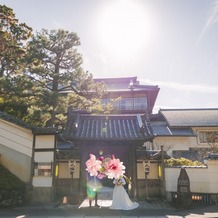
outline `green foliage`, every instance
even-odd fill
[[[26,52],[26,48],[25,44],[27,40],[31,35],[32,31],[32,28],[31,28],[24,23],[19,23],[18,19],[16,19],[15,14],[14,14],[12,9],[4,5],[0,5],[0,77],[12,75],[16,75],[19,71],[20,67],[18,66],[22,65],[22,61],[24,56]]]
[[[82,60],[82,55],[76,50],[80,44],[80,40],[76,33],[67,31],[62,29],[54,30],[49,30],[44,29],[32,36],[32,29],[24,23],[19,23],[12,9],[0,4],[0,98],[0,110],[34,125],[41,126],[48,126],[63,125],[66,120],[66,113],[69,106],[76,110],[86,110],[92,113],[107,113],[112,109],[112,105],[102,105],[100,101],[102,95],[106,93],[106,89],[103,83],[94,83],[92,75],[81,68]]]
[[[39,91],[37,95],[35,95],[35,102],[32,104],[30,112],[40,115],[41,124],[48,126],[53,126],[65,122],[66,118],[64,115],[66,113],[69,106],[74,109],[79,110],[86,110],[91,112],[102,111],[102,108],[99,99],[105,91],[103,84],[95,84],[92,75],[87,72],[84,72],[81,67],[82,61],[82,56],[77,52],[77,48],[80,44],[80,40],[76,33],[71,32],[61,29],[49,31],[43,28],[42,31],[33,36],[28,45],[28,63],[29,73]]]
[[[25,104],[25,102],[16,100],[14,102],[15,97],[7,101],[4,102],[6,103],[1,103],[0,101],[0,111],[7,111],[8,115],[9,113],[10,115],[20,119],[24,119],[24,117],[25,117],[27,113],[28,105]]]
[[[180,158],[176,159],[177,158],[172,158],[170,159],[164,160],[165,164],[165,166],[172,166],[170,167],[179,166],[203,166],[205,165],[201,162],[197,161],[193,161],[189,159],[184,158]]]
[[[29,79],[24,73],[26,65],[25,61],[26,51],[26,44],[28,40],[32,33],[32,29],[24,23],[20,23],[16,17],[12,9],[4,5],[0,5],[0,88],[0,110],[19,118],[23,118],[27,113],[28,104],[32,104],[29,102],[29,98],[32,94],[30,92],[33,85]]]
[[[0,189],[16,189],[25,188],[25,183],[24,183],[18,178],[9,171],[6,168],[1,165],[0,166]]]
[[[49,31],[43,28],[42,31],[35,34],[32,38],[28,45],[28,55],[29,71],[32,77],[38,85],[44,87],[48,90],[57,92],[60,89],[67,86],[70,86],[73,81],[78,77],[80,66],[82,63],[82,57],[77,51],[76,46],[77,48],[80,44],[79,38],[76,33],[70,32],[62,29],[54,30]]]

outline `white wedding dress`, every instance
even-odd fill
[[[125,178],[120,178],[122,179],[115,179],[113,182],[115,185],[113,192],[113,194],[112,205],[108,208],[118,210],[131,210],[136,208],[140,205],[136,202],[132,202],[129,197],[126,191],[123,186],[123,185],[127,184],[126,183],[124,179]],[[120,185],[116,185],[119,181]]]

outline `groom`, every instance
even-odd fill
[[[89,189],[88,187],[88,191],[89,203],[89,207],[92,207],[92,202],[94,197],[95,201],[95,207],[99,207],[99,205],[97,203],[98,197],[98,193],[97,189],[93,189],[91,188]]]
[[[96,181],[96,178],[89,178],[87,185],[87,195],[89,199],[89,207],[92,207],[92,202],[94,198],[95,202],[95,207],[99,207],[98,203],[97,205],[98,197],[98,193],[99,183],[100,182]]]

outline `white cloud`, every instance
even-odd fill
[[[212,8],[207,19],[206,23],[203,28],[201,33],[200,33],[199,37],[197,41],[197,45],[199,43],[201,39],[212,25],[218,21],[218,0],[215,0]]]
[[[214,86],[203,84],[184,84],[172,82],[158,81],[153,81],[146,79],[140,81],[145,84],[148,84],[157,85],[161,87],[165,87],[169,89],[172,89],[181,91],[185,91],[201,93],[208,93],[217,94],[218,92],[218,86]]]

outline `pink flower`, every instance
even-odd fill
[[[100,162],[101,161],[104,161],[104,157],[100,156],[102,157],[99,157]]]
[[[116,178],[116,179],[120,178],[121,175],[122,177],[125,172],[125,165],[124,167],[123,162],[120,162],[120,160],[115,158],[114,155],[108,162],[104,163],[105,173],[108,177],[110,179]]]
[[[98,171],[100,171],[101,167],[102,161],[98,160],[96,160],[96,156],[92,154],[90,154],[90,159],[86,161],[86,168],[87,166],[86,171],[88,171],[89,172],[91,176],[96,176],[98,175]]]

